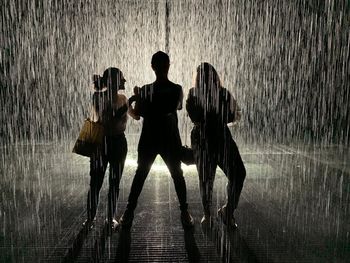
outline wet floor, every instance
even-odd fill
[[[346,262],[350,255],[350,229],[349,214],[350,208],[349,149],[340,146],[318,147],[303,147],[279,145],[251,146],[242,146],[241,151],[247,170],[247,177],[236,217],[239,227],[235,232],[228,229],[216,217],[212,229],[201,227],[200,222],[202,214],[196,171],[194,166],[183,166],[187,186],[189,207],[195,219],[195,228],[190,231],[184,230],[181,225],[178,204],[172,180],[161,159],[157,159],[145,184],[139,202],[131,231],[120,231],[109,236],[104,229],[106,202],[107,179],[102,191],[96,227],[88,232],[83,231],[81,224],[86,216],[85,205],[89,181],[88,170],[88,159],[70,153],[71,144],[54,144],[20,145],[3,148],[1,156],[2,189],[0,219],[1,232],[0,247],[1,262],[61,262],[65,261],[88,262],[94,261],[109,262],[190,262]],[[131,149],[121,184],[120,201],[118,207],[118,216],[122,214],[136,167],[136,162]],[[225,190],[226,178],[218,168],[214,187],[213,214],[225,201]]]
[[[46,1],[2,0],[0,35],[0,246],[0,262],[120,261],[181,262],[349,262],[350,254],[350,136],[349,85],[350,1],[292,1],[216,0],[206,1],[170,0]],[[125,93],[128,98],[133,94],[133,87],[153,82],[155,78],[150,64],[153,53],[164,49],[170,56],[169,78],[183,87],[184,105],[198,65],[206,61],[214,65],[220,77],[220,83],[234,95],[242,112],[240,124],[231,128],[246,164],[247,176],[236,216],[239,228],[231,233],[216,218],[210,231],[201,229],[200,222],[202,214],[195,166],[184,166],[190,209],[196,220],[194,231],[183,231],[174,187],[162,161],[158,159],[145,184],[136,213],[134,225],[130,232],[118,232],[107,238],[104,229],[107,184],[103,188],[96,227],[88,233],[80,226],[86,216],[85,205],[89,182],[89,160],[72,154],[71,150],[83,120],[88,116],[92,90],[92,76],[112,66],[120,68],[127,80]],[[136,135],[129,143],[129,154],[121,184],[118,216],[123,212],[136,166],[135,154],[142,123],[130,120],[124,133]],[[225,177],[219,169],[215,180],[213,214],[225,201]],[[179,129],[184,143],[189,144],[192,125],[186,110],[179,111]],[[261,141],[281,142],[285,144],[266,144]]]

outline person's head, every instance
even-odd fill
[[[152,68],[157,76],[163,75],[167,75],[170,65],[170,61],[169,56],[165,53],[161,51],[159,51],[154,54],[153,54],[151,62]]]
[[[210,64],[206,62],[202,62],[197,68],[195,82],[195,87],[207,91],[221,87],[220,79],[218,74],[214,67]]]
[[[102,86],[107,88],[109,90],[114,91],[118,91],[119,89],[124,90],[125,88],[124,84],[125,84],[126,81],[124,77],[122,72],[117,68],[113,67],[109,67],[111,68],[107,68],[104,72],[101,80],[102,82]]]

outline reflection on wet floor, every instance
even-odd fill
[[[252,262],[345,262],[350,255],[350,228],[349,215],[350,207],[349,149],[338,146],[301,148],[281,145],[258,147],[240,147],[247,170],[247,177],[236,216],[239,227],[237,231],[229,231],[215,216],[213,228],[202,228],[200,222],[202,212],[195,166],[183,166],[187,185],[190,210],[196,221],[195,228],[191,231],[184,230],[181,225],[179,208],[173,184],[163,162],[157,159],[142,192],[131,232],[122,230],[108,237],[104,226],[107,179],[102,190],[96,225],[90,232],[80,227],[85,217],[85,205],[88,186],[88,159],[70,153],[71,145],[44,145],[2,147],[0,169],[3,177],[1,181],[0,240],[0,262],[50,262],[65,261],[88,262],[92,260],[107,262],[123,262],[126,258],[131,262]],[[135,156],[129,155],[122,181],[118,214],[123,213],[135,168]],[[218,169],[214,187],[213,214],[224,203],[226,178]]]

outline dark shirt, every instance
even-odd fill
[[[142,87],[139,92],[139,101],[137,102],[139,107],[139,115],[143,117],[143,126],[139,144],[139,148],[157,147],[173,149],[181,145],[181,141],[178,128],[177,110],[181,108],[183,95],[181,86],[169,81],[163,83],[155,82]]]
[[[190,118],[194,124],[205,130],[207,135],[211,136],[215,136],[220,135],[220,131],[228,130],[227,123],[233,122],[235,118],[235,109],[236,103],[234,98],[228,90],[224,88],[219,88],[217,89],[209,95],[205,95],[201,94],[199,89],[195,88],[191,88],[189,92],[188,97],[186,101],[186,109],[188,113]]]
[[[140,89],[140,116],[146,119],[160,118],[170,114],[176,113],[178,106],[182,104],[182,87],[170,81],[164,83],[159,83],[155,82],[144,86]]]

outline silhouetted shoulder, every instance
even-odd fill
[[[232,97],[232,94],[228,91],[230,90],[225,89],[227,88],[221,87],[220,92],[221,96],[225,97],[226,98]]]
[[[231,104],[236,104],[236,101],[234,97],[231,93],[230,91],[225,88],[222,87],[220,90],[220,97],[221,103],[226,103],[224,102]]]
[[[191,88],[189,91],[188,96],[186,102],[186,109],[192,122],[197,123],[203,121],[203,108],[201,104],[199,102],[196,92],[197,91],[195,88]]]
[[[153,83],[148,83],[150,84],[146,84],[141,87],[141,89],[146,89],[151,87],[155,84]]]
[[[188,96],[194,96],[195,94],[194,95],[195,91],[195,88],[190,88],[188,94]]]
[[[178,98],[178,101],[177,110],[181,110],[182,108],[183,94],[183,90],[181,85],[177,84],[174,83],[170,81],[172,87],[176,89],[176,94]]]
[[[145,99],[150,96],[151,90],[153,93],[153,83],[150,83],[145,85],[140,88],[139,93],[141,99]]]
[[[182,105],[183,94],[183,90],[181,85],[173,83],[174,82],[169,81],[164,87],[167,93],[168,91],[169,95],[174,96],[178,99],[177,100],[181,102]]]
[[[234,97],[230,92],[230,91],[225,88],[222,87],[220,90],[220,102],[219,100],[220,105],[222,105],[220,108],[220,114],[222,119],[224,123],[230,123],[235,121],[239,119],[237,113],[238,110],[236,101]]]
[[[125,105],[128,106],[128,101],[127,97],[123,94],[118,94],[115,107],[118,108],[125,106]]]
[[[169,85],[178,89],[182,89],[182,86],[178,84],[174,83],[170,81],[169,80]]]
[[[92,101],[93,107],[97,110],[98,110],[103,107],[104,107],[104,104],[107,99],[107,92],[105,91],[101,92],[94,92],[92,96]]]

